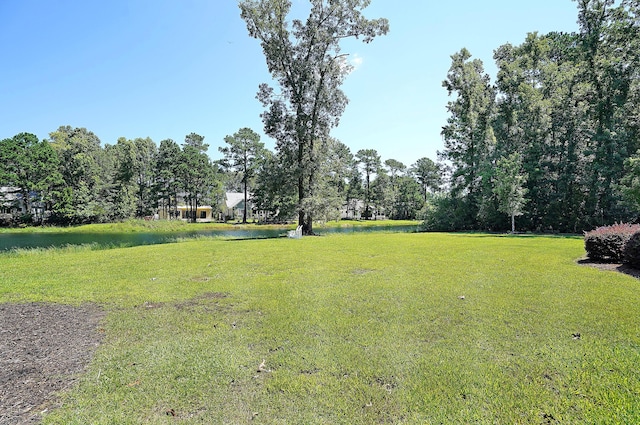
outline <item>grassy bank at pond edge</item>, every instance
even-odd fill
[[[178,220],[130,220],[122,222],[91,224],[65,227],[57,226],[35,226],[11,228],[0,228],[0,233],[133,233],[156,232],[184,232],[214,230],[249,229],[255,228],[266,229],[295,229],[297,224],[267,224],[249,223],[245,224],[229,222],[225,223],[194,223]],[[410,220],[343,220],[324,223],[317,223],[313,226],[319,229],[330,228],[404,226],[413,225],[417,226],[422,222]]]
[[[78,384],[63,396],[63,407],[44,416],[44,424],[95,423],[303,423],[307,424],[434,423],[459,424],[640,423],[640,372],[639,281],[628,276],[581,266],[575,260],[584,254],[582,238],[432,234],[349,234],[315,238],[236,241],[206,240],[100,251],[56,250],[0,256],[0,302],[98,303],[106,309],[105,340]]]

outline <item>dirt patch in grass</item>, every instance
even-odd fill
[[[32,304],[0,304],[0,425],[27,424],[39,423],[42,412],[56,407],[57,399],[56,393],[70,387],[89,362],[94,351],[102,339],[102,333],[99,325],[105,314],[95,305],[86,305],[75,307],[66,305],[30,303]]]
[[[609,263],[601,261],[596,261],[588,259],[582,259],[578,260],[578,264],[596,268],[601,270],[614,271],[629,275],[634,277],[640,280],[640,270],[634,268],[624,264],[616,263]]]

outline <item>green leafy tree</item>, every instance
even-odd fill
[[[63,183],[57,190],[54,207],[54,219],[66,223],[84,223],[107,220],[110,205],[108,200],[109,196],[109,185],[112,179],[111,172],[106,165],[105,155],[100,145],[100,139],[93,133],[84,128],[73,128],[69,126],[62,126],[50,134],[50,142],[60,161],[60,171]]]
[[[113,159],[113,176],[112,195],[111,199],[112,207],[110,215],[110,219],[115,220],[129,219],[134,217],[136,212],[136,199],[135,195],[136,189],[135,179],[136,171],[136,147],[133,141],[120,136],[115,146],[105,146],[107,153],[111,155]]]
[[[330,138],[326,144],[325,156],[326,168],[326,177],[339,193],[344,197],[347,189],[349,178],[355,162],[354,156],[348,146],[336,139]]]
[[[281,153],[274,153],[265,149],[264,158],[261,162],[256,174],[256,185],[253,198],[254,206],[259,210],[264,211],[267,215],[267,220],[278,222],[288,221],[295,216],[297,208],[296,186],[296,182],[292,175],[282,166],[283,159]]]
[[[581,44],[581,79],[586,88],[589,107],[584,125],[590,132],[589,149],[592,153],[593,160],[589,162],[590,179],[587,186],[589,190],[585,206],[587,214],[594,218],[593,224],[601,225],[622,218],[618,215],[617,206],[619,205],[618,192],[613,189],[623,175],[624,159],[637,150],[639,141],[631,135],[637,135],[638,123],[632,124],[627,116],[631,111],[631,117],[637,114],[637,105],[630,108],[629,99],[632,92],[633,82],[638,80],[636,70],[639,63],[638,41],[639,37],[638,13],[638,5],[636,1],[623,1],[619,6],[612,0],[578,0],[578,22],[580,26]],[[631,124],[630,128],[625,126]]]
[[[358,167],[357,161],[354,159],[348,170],[348,173],[346,178],[347,182],[345,190],[344,198],[346,206],[347,217],[356,218],[359,210],[359,202],[364,193],[362,181],[362,176]]]
[[[181,148],[173,139],[165,139],[160,142],[155,163],[155,191],[159,206],[162,210],[164,216],[170,218],[177,217],[178,194],[180,187],[179,175],[180,171]]]
[[[624,165],[624,175],[620,182],[619,188],[623,195],[625,200],[630,204],[636,213],[640,212],[640,151],[636,151],[638,152],[625,160]]]
[[[395,212],[388,214],[395,217],[396,215],[395,205],[397,204],[397,198],[399,195],[398,179],[407,171],[407,167],[401,162],[397,160],[393,159],[388,159],[383,162],[389,174],[390,180],[390,203],[394,205],[391,209]]]
[[[577,0],[579,33],[554,32],[544,35],[531,32],[520,45],[505,44],[494,51],[498,71],[495,89],[490,85],[480,65],[462,52],[454,56],[445,87],[457,97],[449,104],[450,118],[443,130],[446,146],[441,156],[450,162],[452,169],[451,193],[431,204],[451,210],[432,215],[459,226],[461,216],[465,216],[463,228],[492,228],[500,226],[503,219],[490,184],[498,160],[518,151],[522,156],[522,171],[528,176],[525,186],[529,200],[520,226],[539,231],[552,229],[575,232],[631,218],[630,204],[621,202],[627,182],[626,160],[640,148],[640,79],[637,72],[640,62],[640,5],[637,1]],[[492,107],[491,90],[496,94]]]
[[[422,195],[425,203],[426,203],[428,191],[435,192],[439,190],[443,180],[441,167],[429,158],[424,157],[417,160],[415,164],[412,165],[411,172],[416,178],[422,189]]]
[[[397,194],[394,200],[393,210],[394,212],[393,219],[417,219],[419,213],[423,208],[426,201],[423,198],[423,186],[411,176],[402,176],[397,178]]]
[[[486,185],[483,179],[490,164],[491,150],[491,139],[489,131],[494,107],[495,92],[480,60],[471,60],[471,54],[466,48],[452,56],[452,64],[443,85],[450,95],[455,95],[455,99],[449,102],[447,106],[450,116],[442,131],[444,142],[444,150],[439,154],[446,160],[450,161],[453,167],[451,186],[453,196],[465,198],[463,207],[466,217],[466,227],[476,227],[479,207],[486,193],[482,190]]]
[[[312,195],[305,199],[305,209],[313,211],[316,220],[325,222],[339,219],[345,194],[347,178],[354,160],[349,148],[341,142],[330,137],[326,142],[317,144],[315,155],[317,159],[317,167]]]
[[[526,201],[525,196],[527,192],[526,188],[524,187],[527,177],[521,170],[522,166],[522,156],[518,153],[514,153],[506,157],[504,157],[497,161],[495,172],[494,192],[498,201],[498,210],[510,216],[511,220],[511,231],[515,234],[515,216],[521,215]]]
[[[244,0],[239,3],[242,19],[246,22],[249,35],[260,41],[269,71],[279,87],[278,92],[266,84],[260,86],[258,97],[267,110],[262,115],[266,134],[274,138],[283,163],[296,180],[298,207],[298,221],[306,235],[313,232],[313,210],[305,210],[305,198],[313,196],[317,167],[315,144],[328,140],[330,129],[336,126],[347,104],[347,98],[340,88],[351,67],[341,49],[341,43],[348,38],[360,38],[367,43],[388,31],[387,19],[368,20],[361,13],[371,0],[311,0],[311,11],[305,22],[299,19],[287,20],[292,5],[290,0]]]
[[[242,184],[244,196],[243,223],[247,223],[248,190],[249,184],[255,176],[258,166],[264,155],[264,144],[260,142],[260,136],[252,130],[248,128],[243,128],[231,136],[226,136],[224,140],[228,146],[218,148],[225,155],[222,164],[224,168],[238,174]]]
[[[197,220],[196,214],[198,207],[201,206],[203,201],[210,200],[214,198],[215,191],[218,187],[217,176],[217,170],[214,165],[210,160],[207,154],[208,145],[204,143],[204,137],[195,133],[191,133],[185,137],[180,159],[178,170],[182,190],[184,191],[186,203],[189,209],[189,216],[194,224]]]
[[[379,173],[381,168],[381,159],[376,150],[374,149],[362,149],[357,152],[355,156],[358,162],[361,166],[365,177],[365,184],[364,188],[365,200],[364,198],[365,206],[365,218],[369,219],[371,214],[370,205],[372,199],[371,186],[371,179],[373,175]]]
[[[134,169],[135,173],[136,193],[136,216],[141,217],[153,215],[157,210],[157,198],[154,193],[155,179],[155,163],[157,155],[157,146],[152,139],[148,138],[137,138],[133,141],[135,148],[135,165]]]
[[[54,189],[62,180],[58,170],[59,162],[58,158],[50,144],[45,141],[39,141],[36,135],[28,133],[20,133],[12,138],[0,141],[0,185],[14,186],[18,188],[25,206],[26,214],[30,215],[35,210],[38,215],[36,218],[41,224],[44,220],[44,210],[51,206],[51,202]],[[43,208],[33,209],[34,201],[39,204],[43,204]]]
[[[394,200],[394,189],[390,178],[383,169],[379,169],[374,180],[371,182],[370,189],[371,204],[373,204],[373,213],[374,219],[377,219],[378,215],[383,215],[387,216],[392,215]],[[369,217],[370,213],[366,215]]]
[[[576,63],[578,39],[575,34],[552,33],[543,37],[535,33],[529,35],[521,46],[504,45],[497,49],[494,56],[499,69],[496,86],[501,94],[496,108],[497,116],[494,125],[497,142],[495,157],[507,156],[515,151],[523,154],[523,167],[529,177],[527,182],[530,198],[527,215],[528,227],[538,229],[578,226],[580,206],[585,203],[579,188],[583,178],[579,169],[589,162],[583,154],[587,139],[580,131],[580,123],[585,112],[584,102],[580,99],[584,90],[578,79]],[[485,215],[500,216],[490,211]],[[496,206],[494,201],[490,207],[495,210]]]
[[[384,164],[387,168],[392,182],[403,173],[406,172],[407,167],[401,162],[397,160],[393,159],[388,159],[384,161]]]

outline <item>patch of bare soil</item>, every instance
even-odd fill
[[[602,270],[614,271],[629,275],[634,277],[640,279],[640,270],[636,269],[625,264],[615,263],[610,263],[598,261],[587,259],[578,260],[578,264],[593,267]]]
[[[41,412],[56,407],[57,400],[56,393],[71,387],[90,360],[95,349],[101,341],[100,323],[104,317],[104,313],[95,305],[86,305],[79,307],[65,305],[32,303],[30,304],[0,304],[0,425],[29,424],[39,423]]]

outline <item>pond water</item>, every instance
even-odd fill
[[[201,237],[217,237],[225,239],[259,239],[285,237],[288,229],[284,228],[256,228],[208,230],[185,232],[163,233],[26,233],[0,233],[0,251],[7,251],[13,249],[25,249],[59,247],[70,245],[92,245],[100,248],[123,247],[129,247],[133,246],[170,243],[185,239]],[[351,227],[335,228],[315,228],[314,232],[320,235],[335,233],[391,232],[402,233],[413,232],[417,230],[417,226],[412,225],[398,226]]]

